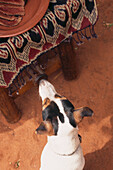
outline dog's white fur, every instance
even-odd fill
[[[82,170],[84,166],[85,162],[82,150],[80,145],[80,141],[78,137],[78,127],[74,128],[69,122],[69,120],[65,113],[61,102],[60,99],[57,99],[53,96],[57,93],[54,88],[52,84],[45,80],[41,80],[41,82],[39,86],[39,93],[42,99],[43,100],[48,97],[49,97],[50,100],[55,101],[59,108],[61,113],[64,115],[65,122],[63,123],[62,124],[60,120],[58,120],[59,127],[58,128],[58,132],[56,136],[48,136],[48,141],[46,145],[43,150],[41,157],[41,166],[40,170]]]

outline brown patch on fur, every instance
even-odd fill
[[[42,103],[42,110],[43,110],[48,106],[50,105],[50,99],[49,98],[45,98]]]
[[[81,122],[83,118],[82,119],[81,113],[83,110],[83,108],[81,108],[77,110],[72,114],[74,114],[74,118],[77,124]]]
[[[39,127],[35,132],[37,134],[46,135],[50,136],[54,135],[54,130],[51,122],[49,121],[45,121],[41,122],[41,123]]]
[[[50,121],[46,121],[46,124],[45,125],[48,133],[46,133],[50,136],[54,135],[54,130],[52,125]]]
[[[77,123],[81,122],[84,117],[91,117],[93,115],[93,111],[89,108],[87,107],[83,107],[81,108],[80,108],[74,111],[74,116],[76,123]]]
[[[58,94],[55,94],[55,98],[63,100],[66,100],[66,97],[62,96]]]
[[[74,113],[74,118],[77,124],[81,122],[82,120],[82,118],[78,112],[76,113]]]

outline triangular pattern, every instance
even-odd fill
[[[23,68],[28,65],[43,53],[53,48],[59,44],[64,40],[73,34],[90,26],[95,24],[97,20],[98,16],[98,14],[95,0],[89,1],[91,0],[84,1],[86,0],[56,0],[52,1],[50,0],[50,4],[48,9],[46,13],[40,22],[34,27],[30,30],[20,35],[6,39],[5,38],[0,40],[0,53],[0,86],[3,87],[7,87],[11,84],[14,79]],[[91,7],[90,9],[90,5],[91,3]]]

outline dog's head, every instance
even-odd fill
[[[92,116],[93,112],[90,108],[86,107],[78,108],[80,109],[75,109],[72,103],[65,97],[57,93],[53,85],[47,81],[45,80],[41,80],[39,86],[39,95],[41,96],[42,100],[42,113],[43,121],[40,125],[36,130],[36,133],[41,134],[47,134],[48,136],[57,135],[66,135],[72,132],[82,120],[83,118],[88,116]]]

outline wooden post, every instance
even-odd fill
[[[18,109],[12,97],[8,96],[8,89],[2,88],[0,88],[0,109],[2,113],[5,117],[8,122],[11,123],[16,123],[21,117],[21,113]]]
[[[76,78],[77,76],[75,61],[75,52],[73,48],[73,40],[68,39],[66,40],[58,46],[60,59],[61,59],[62,69],[64,76],[65,79],[68,80],[72,80]]]

